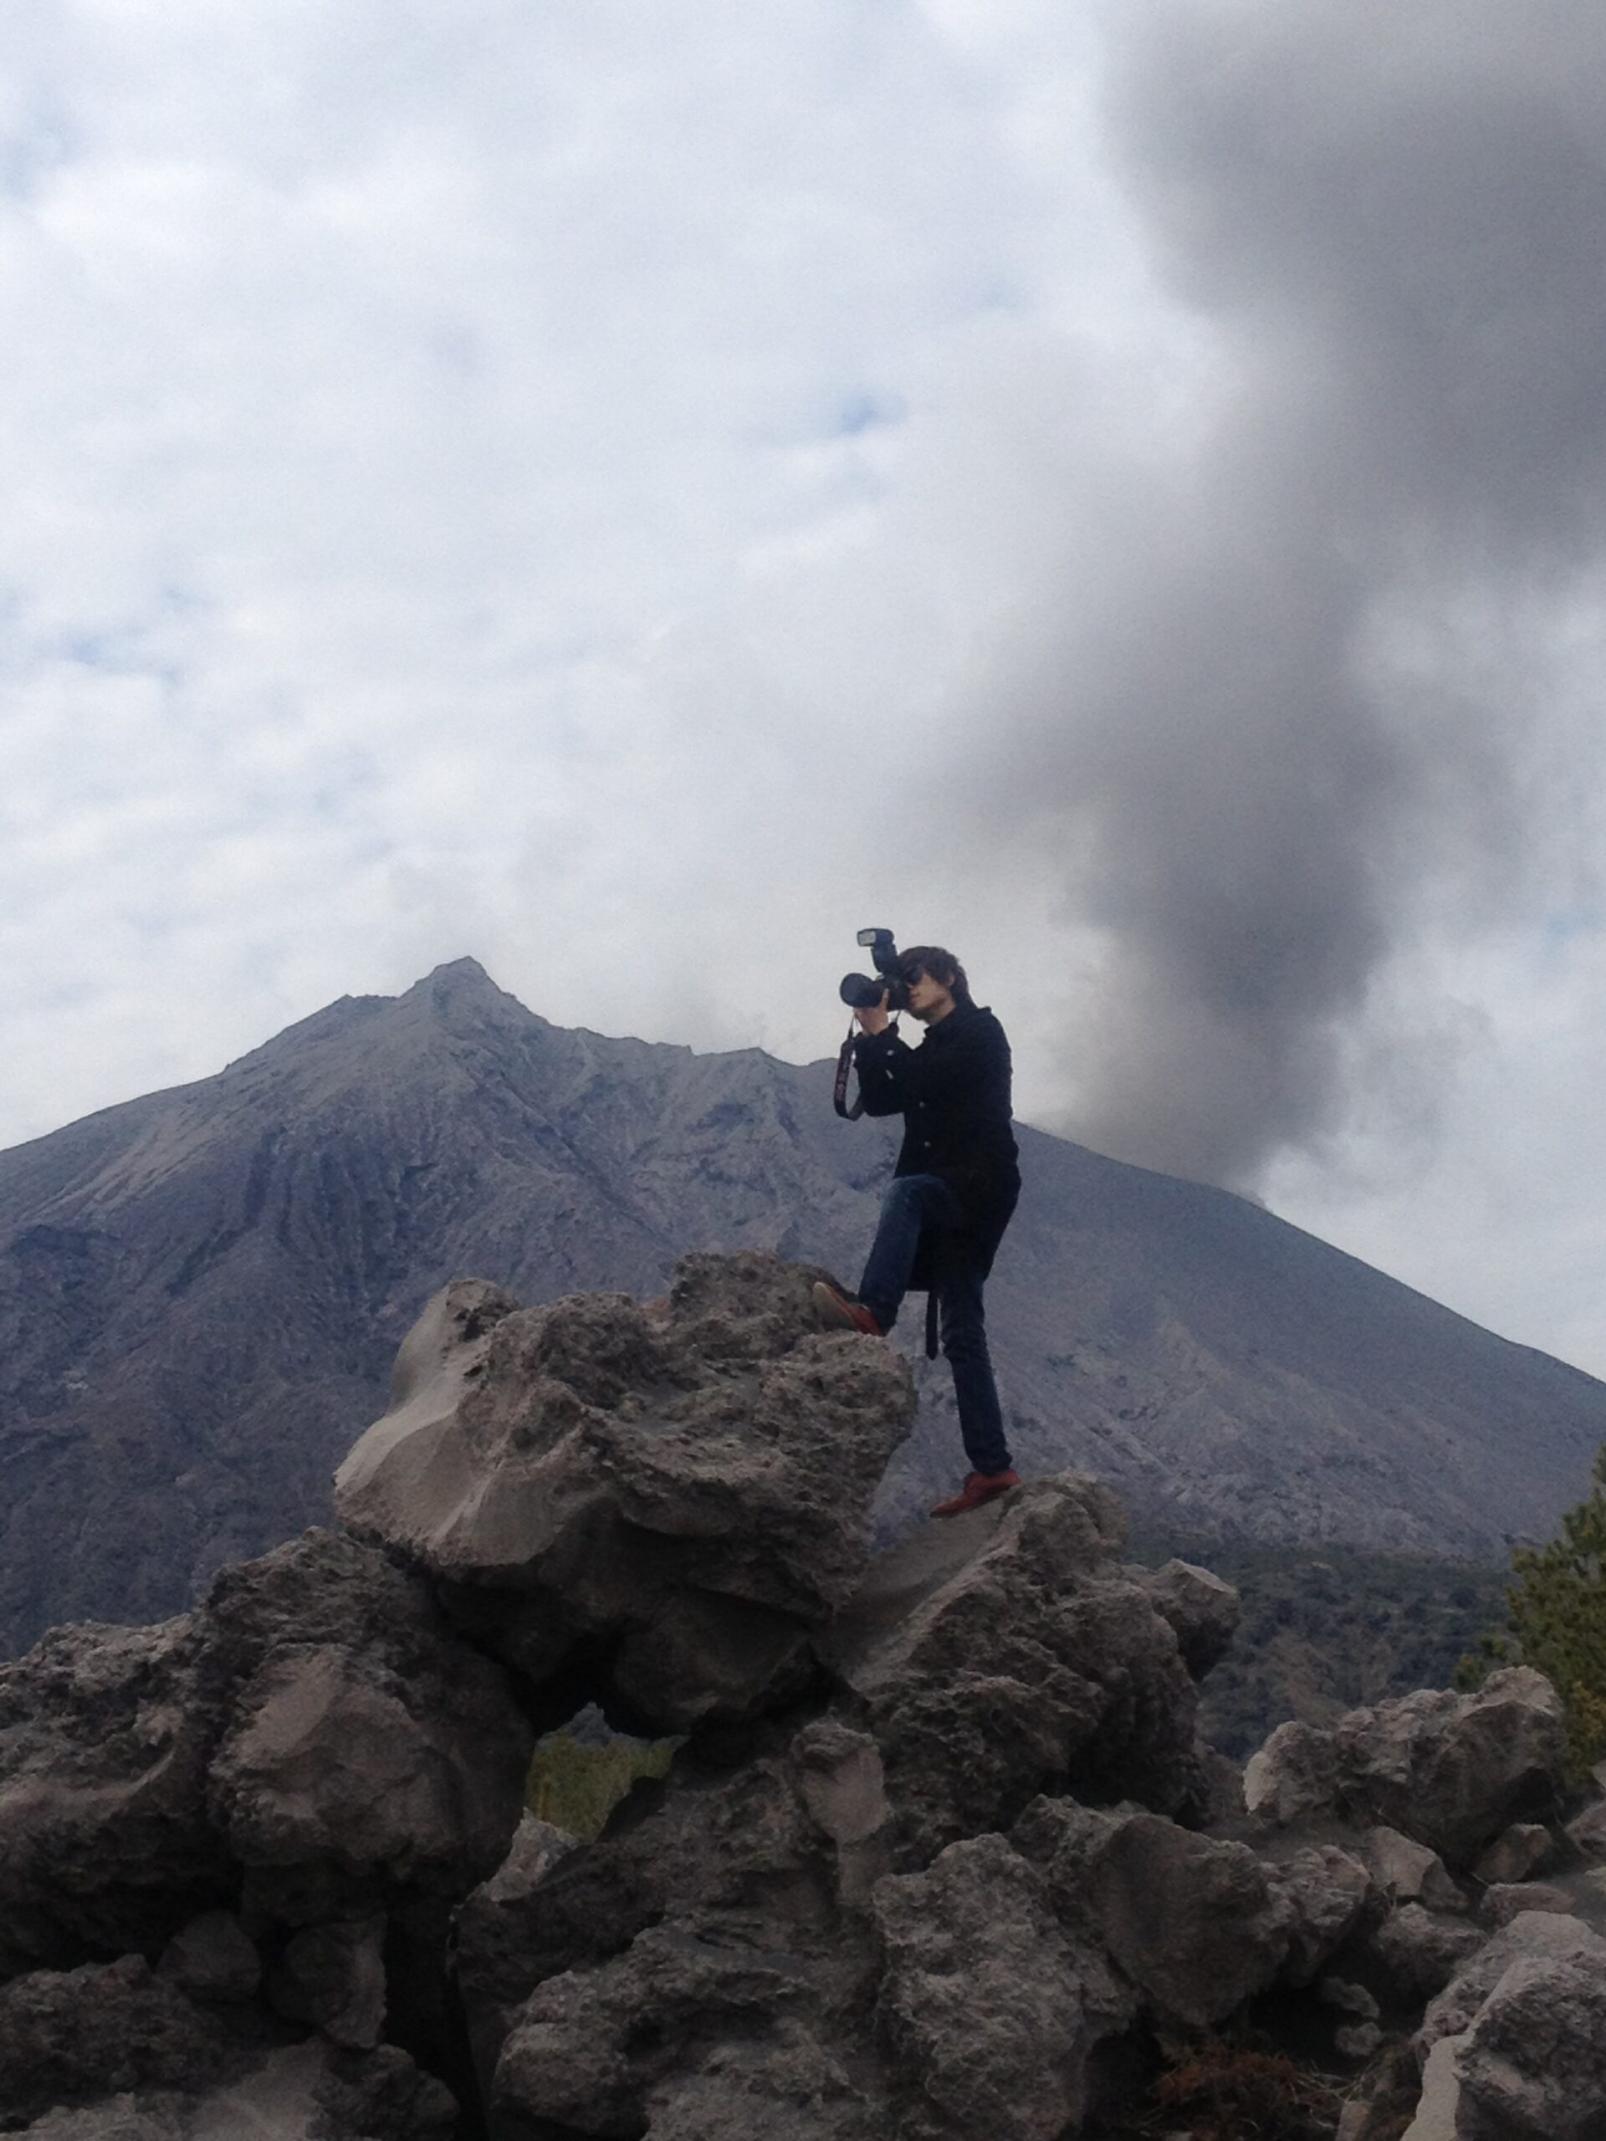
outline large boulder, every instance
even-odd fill
[[[1370,1708],[1349,1712],[1328,1730],[1297,1723],[1280,1726],[1245,1769],[1245,1803],[1265,1823],[1284,1826],[1338,1819],[1363,1820],[1393,1828],[1440,1855],[1452,1870],[1466,1870],[1512,1823],[1553,1812],[1563,1785],[1565,1736],[1560,1701],[1549,1682],[1529,1668],[1498,1671],[1473,1695],[1424,1690]]]
[[[1130,1798],[1162,1811],[1177,1811],[1200,1787],[1194,1752],[1196,1700],[1176,1628],[1178,1590],[1118,1561],[1125,1521],[1109,1491],[1090,1479],[1069,1475],[1033,1483],[963,1518],[928,1527],[878,1560],[820,1648],[847,1714],[859,1715],[879,1745],[907,1861],[922,1865],[945,1845],[977,1832],[1005,1829],[1038,1793],[1068,1793],[1097,1802]]]
[[[53,1630],[23,1659],[0,1665],[0,1976],[41,1966],[62,1968],[154,1946],[195,1914],[230,1901],[231,1870],[225,1845],[207,1821],[206,1777],[219,1725],[219,1706],[203,1687],[195,1628],[189,1617],[135,1630],[90,1625]]]
[[[207,1677],[226,1693],[207,1788],[213,1824],[243,1876],[247,1906],[258,1916],[294,1926],[382,1910],[421,1895],[460,1897],[501,1862],[520,1816],[533,1738],[504,1670],[466,1645],[450,1628],[420,1579],[356,1540],[313,1531],[251,1564],[222,1572],[201,1609],[198,1632]]]
[[[1310,1869],[1280,1877],[1243,1843],[1195,1834],[1158,1815],[1135,1810],[1101,1811],[1045,1797],[1029,1808],[1013,1834],[1020,1851],[1041,1869],[1045,1889],[1063,1924],[1111,1958],[1160,2025],[1200,2031],[1212,2027],[1276,1981],[1287,1963],[1297,1927],[1302,1933],[1301,1960],[1312,1974],[1347,1929],[1366,1890],[1365,1875],[1359,1870],[1359,1892],[1324,1942],[1317,1928],[1332,1916],[1329,1906],[1310,1898],[1302,1908],[1291,1901],[1290,1887],[1313,1881]]]
[[[1606,2130],[1606,1942],[1577,1921],[1543,1913],[1519,1916],[1484,1946],[1429,2008],[1416,2044],[1424,2059],[1422,2096],[1408,2141],[1597,2141]]]
[[[591,1662],[605,1708],[644,1729],[677,1732],[710,1718],[746,1718],[798,1686],[807,1673],[806,1638],[846,1601],[867,1565],[870,1505],[888,1460],[913,1421],[914,1388],[903,1356],[878,1341],[818,1331],[808,1289],[814,1274],[762,1253],[683,1259],[662,1313],[622,1295],[583,1295],[524,1310],[483,1282],[457,1282],[431,1301],[399,1356],[391,1411],[364,1434],[336,1475],[336,1508],[350,1530],[382,1543],[439,1581],[469,1625],[538,1684],[581,1657]]]
[[[877,2002],[882,2033],[934,2129],[960,2138],[986,2134],[998,2141],[1049,2141],[1078,2127],[1089,2104],[1089,2065],[1101,2042],[1129,2027],[1138,2004],[1093,1943],[1071,1939],[1055,1914],[1040,1873],[999,1835],[985,1835],[949,1846],[924,1873],[888,1877],[876,1887],[872,1909],[885,1963]]]

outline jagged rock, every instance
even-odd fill
[[[1235,1589],[1212,1572],[1174,1558],[1153,1574],[1147,1586],[1151,1602],[1173,1629],[1190,1675],[1196,1680],[1202,1679],[1229,1649],[1240,1619],[1240,1598]]]
[[[1458,2141],[1597,2141],[1606,2130],[1606,1942],[1550,1961],[1535,1956],[1516,1960],[1503,1973],[1457,2047],[1454,2063],[1460,2091],[1455,2130]]]
[[[1484,1852],[1472,1869],[1473,1878],[1487,1885],[1527,1882],[1543,1869],[1556,1850],[1551,1831],[1542,1824],[1513,1824]]]
[[[1280,1726],[1246,1768],[1245,1795],[1249,1811],[1278,1826],[1339,1816],[1387,1825],[1439,1853],[1453,1871],[1468,1868],[1496,1835],[1522,1817],[1550,1811],[1562,1787],[1564,1732],[1560,1702],[1549,1682],[1529,1668],[1512,1668],[1494,1674],[1475,1695],[1426,1690],[1345,1715],[1329,1730],[1298,1724]]]
[[[1317,1996],[1322,2004],[1366,2020],[1376,2021],[1379,2017],[1380,2010],[1376,1999],[1366,1987],[1333,1976],[1321,1981],[1317,1988]]]
[[[1340,2055],[1358,2062],[1370,2059],[1383,2043],[1383,2034],[1376,2022],[1364,2021],[1334,2030],[1334,2047]]]
[[[205,1780],[217,1717],[198,1676],[198,1647],[189,1617],[148,1628],[71,1627],[51,1631],[25,1658],[0,1666],[0,1975],[41,1965],[64,1967],[157,1945],[187,1919],[230,1900],[227,1852],[206,1821]]]
[[[1130,2024],[1136,2005],[1094,1947],[1067,1939],[1037,1871],[1000,1836],[986,1835],[949,1846],[924,1873],[889,1877],[877,1886],[872,1905],[885,1963],[878,2001],[882,2030],[903,2073],[935,2116],[934,2129],[957,2138],[985,2134],[999,2141],[1049,2141],[1080,2124],[1087,2104],[1089,2062],[1100,2041]]]
[[[1487,1936],[1464,1919],[1438,1915],[1413,1902],[1391,1912],[1362,1937],[1361,1948],[1395,2005],[1412,2007],[1442,1991],[1459,1971],[1484,1945]]]
[[[1518,1960],[1537,1960],[1547,1963],[1584,1958],[1593,1970],[1606,1963],[1606,1942],[1575,1918],[1558,1914],[1524,1913],[1480,1946],[1445,1989],[1429,2005],[1417,2035],[1418,2048],[1424,2052],[1442,2037],[1464,2033],[1507,1969]]]
[[[386,1984],[383,1953],[385,1919],[383,1915],[305,1928],[291,1937],[270,1974],[267,1994],[276,2011],[289,2019],[313,2024],[335,2043],[355,2049],[372,2049],[379,2043],[386,2011]]]
[[[1385,1897],[1394,1904],[1420,1903],[1429,1910],[1457,1913],[1467,1910],[1467,1900],[1436,1852],[1389,1827],[1378,1825],[1368,1830],[1364,1845],[1365,1859],[1373,1881]]]
[[[1306,1847],[1268,1866],[1269,1883],[1282,1904],[1287,1930],[1287,1954],[1281,1970],[1282,1979],[1298,1988],[1312,1983],[1361,1920],[1373,1895],[1372,1879],[1359,1859],[1335,1845]]]
[[[816,1330],[808,1270],[760,1253],[683,1258],[662,1317],[623,1295],[580,1295],[543,1307],[515,1311],[497,1290],[464,1281],[437,1296],[402,1350],[392,1410],[363,1436],[337,1473],[336,1504],[344,1523],[452,1584],[455,1604],[535,1682],[551,1676],[583,1645],[609,1655],[612,1705],[654,1732],[681,1731],[707,1717],[746,1717],[791,1689],[805,1671],[805,1636],[844,1603],[866,1566],[870,1504],[888,1460],[913,1421],[914,1393],[906,1362],[892,1347]]]
[[[1522,1882],[1490,1885],[1482,1899],[1479,1914],[1485,1924],[1497,1927],[1506,1925],[1522,1912],[1575,1914],[1577,1901],[1567,1890],[1553,1884]]]
[[[1276,1728],[1245,1766],[1243,1793],[1247,1811],[1269,1824],[1284,1827],[1332,1813],[1337,1806],[1338,1782],[1336,1756],[1331,1734],[1293,1719]]]
[[[437,1886],[459,1895],[499,1861],[518,1816],[531,1739],[503,1672],[454,1637],[421,1583],[357,1542],[314,1531],[256,1562],[223,1571],[194,1615],[147,1630],[84,1628],[53,1631],[28,1657],[0,1669],[0,1966],[67,1965],[137,1949],[154,1954],[197,1914],[234,1902],[243,1862],[253,1910],[252,1878],[271,1868],[269,1916],[319,1918],[348,1900],[360,1906]]]
[[[181,1929],[168,1944],[158,1963],[158,1973],[194,2001],[232,2003],[253,1999],[262,1979],[261,1961],[256,1948],[233,1912],[214,1911],[202,1914]]]
[[[1342,1852],[1301,1854],[1307,1862],[1294,1870],[1266,1866],[1246,1845],[1187,1832],[1165,1818],[1136,1810],[1102,1811],[1042,1797],[1028,1809],[1012,1833],[1020,1853],[1041,1869],[1046,1892],[1065,1926],[1100,1945],[1144,1995],[1162,2022],[1207,2028],[1276,1980],[1294,1952],[1317,1967],[1330,1951],[1321,1922],[1335,1947],[1368,1892],[1364,1869],[1339,1870]],[[1308,1885],[1313,1892],[1302,1909],[1289,1892]]]
[[[505,1868],[462,1906],[456,1925],[456,1965],[487,2095],[502,2044],[521,2006],[540,1985],[566,1973],[592,1977],[626,1957],[637,1937],[656,1926],[754,1947],[847,1954],[855,1935],[839,1909],[844,1854],[851,1860],[862,1847],[838,1844],[820,1825],[808,1802],[810,1784],[817,1782],[818,1727],[803,1728],[799,1753],[783,1730],[735,1771],[706,1765],[687,1749],[665,1782],[637,1787],[597,1841],[553,1858],[531,1843],[521,1865]],[[861,1967],[870,1969],[867,1939]]]
[[[171,1983],[153,1975],[143,1956],[130,1955],[108,1965],[86,1965],[67,1972],[35,1971],[0,1987],[0,2125],[15,2126],[54,2110],[132,2092],[205,2089],[247,2063],[241,2049],[214,2018],[200,2011]]]
[[[1594,1801],[1567,1825],[1566,1833],[1573,1846],[1586,1858],[1606,1858],[1606,1797]]]
[[[1342,2111],[1334,2141],[1399,2141],[1421,2097],[1421,2078],[1415,2056],[1409,2046],[1394,2039],[1381,2047],[1368,2070],[1353,2084]]]
[[[186,2109],[175,2099],[170,2110],[157,2109],[154,2099],[138,2100],[129,2092],[112,2099],[104,2099],[89,2108],[57,2108],[16,2132],[18,2141],[189,2141],[192,2130]]]
[[[503,1671],[455,1638],[419,1581],[370,1548],[325,1533],[312,1533],[256,1563],[222,1574],[202,1610],[207,1650],[240,1671],[261,1660],[238,1687],[212,1764],[209,1798],[214,1821],[233,1858],[247,1869],[247,1902],[268,1917],[291,1926],[387,1906],[415,1893],[460,1896],[501,1861],[520,1814],[532,1739]]]
[[[1459,2037],[1438,2041],[1431,2049],[1423,2068],[1421,2092],[1415,2115],[1406,2129],[1402,2141],[1464,2141],[1460,2125],[1460,2085],[1458,2056],[1462,2041]]]
[[[828,1668],[879,1744],[907,1864],[923,1864],[949,1841],[1009,1825],[1036,1794],[1068,1792],[1097,1801],[1127,1797],[1168,1812],[1181,1807],[1198,1786],[1192,1755],[1196,1698],[1173,1630],[1151,1598],[1143,1573],[1116,1564],[1124,1522],[1109,1492],[1091,1480],[1068,1475],[1033,1483],[965,1518],[931,1526],[880,1559],[822,1647]]]
[[[786,1951],[723,1937],[718,1927],[650,1927],[607,1967],[553,1977],[539,1986],[520,2012],[496,2067],[493,2103],[497,2116],[600,2135],[645,2132],[655,2098],[678,2094],[699,2077],[734,2082],[737,2101],[746,2096],[749,2118],[757,2085],[784,2070],[789,2092],[811,2094],[841,2118],[857,2120],[861,2102],[841,2068],[812,2029],[814,1991],[804,1962]],[[744,2129],[726,2128],[731,2141]]]
[[[846,1911],[865,1905],[876,1881],[891,1868],[891,1814],[880,1751],[873,1739],[832,1718],[822,1718],[803,1728],[792,1743],[791,1757],[796,1769],[802,1801],[813,1823],[835,1850],[837,1903]]]
[[[1289,1954],[1293,1913],[1255,1853],[1243,1844],[1194,1835],[1157,1815],[1138,1814],[1116,1822],[1088,1868],[1084,1906],[1112,1957],[1163,2018],[1200,2030],[1215,2024],[1276,1980]]]
[[[1475,1695],[1423,1690],[1369,1710],[1350,1712],[1333,1730],[1343,1791],[1350,1804],[1438,1851],[1452,1869],[1469,1866],[1493,1837],[1521,1817],[1548,1810],[1561,1788],[1565,1750],[1561,1704],[1549,1682],[1529,1668],[1511,1668],[1494,1674]]]

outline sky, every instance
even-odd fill
[[[1606,610],[1606,14],[1545,0],[664,0],[342,0],[7,0],[0,39],[0,1147],[221,1065],[340,995],[390,994],[464,953],[555,1023],[808,1062],[834,1050],[860,926],[954,947],[1014,1041],[1020,1115],[1121,1157],[1235,1188],[1497,1330],[1606,1376],[1606,1161],[1597,1064],[1606,1036],[1602,677]]]

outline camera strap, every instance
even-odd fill
[[[847,1103],[847,1091],[852,1072],[855,1035],[854,1021],[850,1020],[847,1037],[840,1048],[835,1077],[833,1103],[837,1115],[849,1121],[857,1120],[864,1112],[862,1090],[851,1107]]]

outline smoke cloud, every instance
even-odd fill
[[[1369,1027],[1398,1016],[1412,933],[1454,914],[1476,919],[1533,870],[1533,814],[1563,808],[1547,769],[1562,756],[1569,639],[1606,535],[1606,17],[1540,0],[1306,0],[1124,0],[1113,27],[1108,135],[1168,294],[1188,307],[1201,340],[1180,432],[1136,479],[1055,593],[1055,621],[1023,665],[1005,709],[1007,747],[989,746],[992,839],[1007,825],[1056,861],[1071,909],[1097,926],[1108,949],[1098,1016],[1076,1030],[1082,1095],[1067,1128],[1105,1150],[1196,1177],[1252,1186],[1278,1151],[1319,1140],[1353,1107],[1358,1060],[1390,1060]]]

